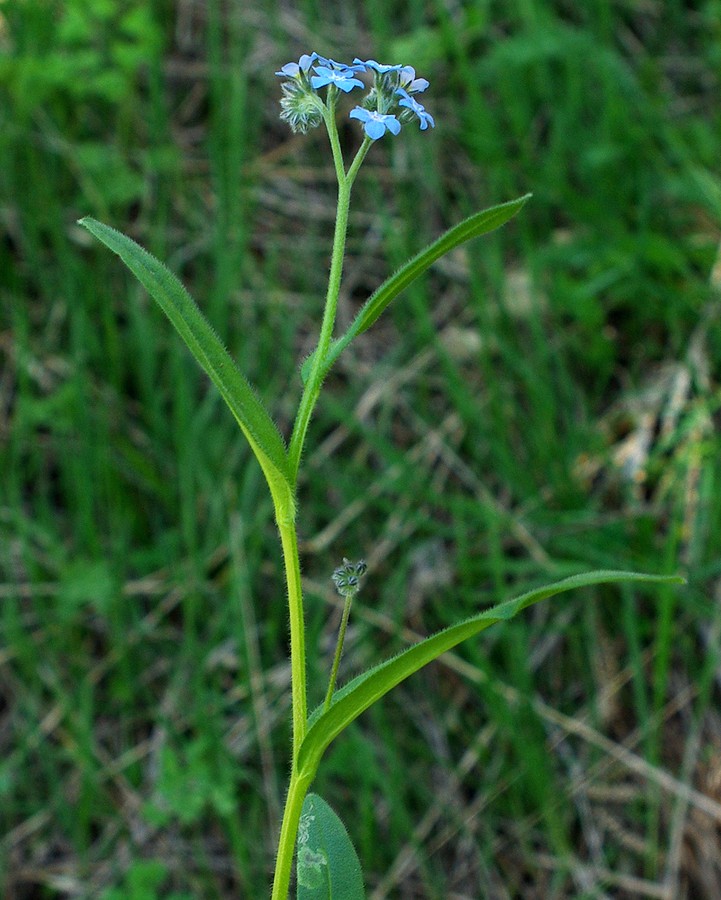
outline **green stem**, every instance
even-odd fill
[[[365,157],[373,142],[371,139],[366,136],[357,153],[348,171],[347,176],[348,181],[352,184]]]
[[[289,889],[299,822],[304,800],[312,780],[312,775],[299,775],[294,767],[292,772],[281,826],[271,900],[287,900]]]
[[[305,635],[301,579],[296,529],[292,518],[276,506],[276,517],[282,545],[288,595],[290,639],[292,708],[293,742],[293,760],[295,761],[307,727],[307,701],[306,680]]]
[[[276,517],[282,545],[289,605],[291,671],[293,740],[292,757],[292,770],[279,839],[272,895],[273,900],[287,900],[299,820],[304,799],[312,779],[312,775],[299,776],[296,766],[300,747],[307,729],[307,702],[305,648],[305,637],[301,580],[296,529],[292,510],[287,510],[274,494]]]
[[[331,145],[338,183],[338,200],[329,278],[323,318],[313,366],[303,391],[289,446],[288,453],[292,479],[296,479],[309,422],[319,395],[323,378],[324,363],[330,344],[334,327],[341,281],[352,185],[362,162],[372,142],[366,136],[347,173],[345,171],[333,110],[326,110],[325,121]]]
[[[321,388],[321,364],[329,347],[335,318],[343,261],[350,195],[350,187],[343,182],[339,185],[336,223],[327,296],[320,336],[314,364],[303,393],[294,425],[288,452],[292,479],[296,479],[309,422]]]
[[[337,96],[337,91],[329,92],[327,107],[324,116],[324,120],[330,141],[337,180],[340,185],[345,179],[345,170],[343,157],[335,119],[335,99]]]
[[[335,687],[338,671],[343,649],[344,641],[354,593],[346,595],[335,654],[330,676],[327,692],[324,704],[324,712],[329,709]]]
[[[293,743],[291,774],[281,828],[271,900],[287,900],[299,822],[304,799],[316,772],[298,773],[297,762],[300,748],[307,729],[307,702],[304,623],[302,593],[297,540],[293,510],[273,495],[276,517],[282,545],[288,591],[291,653]],[[329,348],[334,327],[341,281],[352,184],[371,143],[366,137],[346,175],[334,114],[334,93],[330,91],[324,117],[330,140],[338,183],[338,202],[327,294],[315,361],[301,398],[288,450],[291,486],[295,486],[307,430],[323,379],[323,364]],[[342,622],[327,703],[332,695],[348,618],[350,603],[348,599]]]

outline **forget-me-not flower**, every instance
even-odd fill
[[[384,114],[371,110],[360,107],[356,107],[350,112],[349,117],[357,119],[363,123],[364,130],[367,136],[373,140],[377,140],[381,137],[388,131],[395,135],[399,133],[402,125],[394,115]]]
[[[435,123],[432,115],[425,110],[425,107],[408,94],[406,90],[399,88],[395,93],[402,98],[398,101],[399,105],[408,109],[417,116],[420,122],[420,129],[425,130],[430,126],[435,128]]]
[[[401,65],[387,65],[381,64],[374,60],[369,60],[363,61],[356,57],[354,60],[354,64],[362,66],[366,69],[370,69],[381,74],[383,74],[394,71],[401,71],[404,67]]]
[[[415,69],[411,66],[402,66],[399,78],[399,87],[405,90],[410,94],[425,91],[430,84],[425,78],[416,78],[416,74]]]
[[[336,102],[338,92],[349,93],[356,88],[366,87],[358,76],[363,72],[373,72],[373,83],[358,106],[350,113],[350,117],[360,121],[368,138],[375,142],[387,132],[397,136],[402,125],[417,117],[422,131],[435,126],[434,118],[412,95],[425,91],[430,82],[417,76],[413,66],[383,64],[374,59],[362,60],[356,57],[351,65],[314,53],[300,55],[298,62],[287,63],[275,74],[285,79],[281,86],[281,118],[287,121],[294,132],[306,132],[309,128],[318,126]],[[331,88],[324,102],[319,92],[324,87]]]
[[[353,64],[347,64],[336,61],[331,58],[320,57],[316,58],[319,65],[338,70],[347,70],[355,72],[361,72],[365,70],[365,66],[360,60],[355,59]]]
[[[335,69],[328,66],[317,65],[313,67],[317,74],[311,76],[310,81],[312,88],[317,89],[330,84],[334,85],[343,92],[348,93],[356,87],[364,87],[364,83],[354,76],[356,67],[344,67],[340,69]]]
[[[280,70],[274,73],[278,76],[292,78],[296,78],[303,74],[306,76],[312,64],[321,58],[317,53],[313,52],[314,53],[302,55],[297,63],[293,62],[288,63],[282,66]]]
[[[311,127],[316,127],[321,123],[323,114],[323,102],[312,88],[309,79],[311,67],[322,58],[316,52],[302,55],[297,63],[293,62],[287,63],[275,74],[286,79],[282,84],[281,118],[288,122],[293,132],[306,133]]]

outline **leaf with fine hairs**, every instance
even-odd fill
[[[78,222],[121,258],[166,314],[201,367],[213,381],[247,438],[267,477],[272,490],[289,495],[291,482],[286,450],[280,433],[252,387],[240,371],[190,294],[176,276],[163,264],[134,241],[117,230],[90,217],[85,217]]]
[[[667,584],[683,583],[684,579],[678,576],[647,575],[640,573],[601,570],[569,577],[506,601],[431,636],[404,650],[394,657],[362,673],[337,692],[326,712],[321,706],[311,715],[309,728],[299,750],[298,766],[300,771],[314,776],[324,752],[333,740],[363,712],[404,680],[453,647],[500,621],[507,621],[529,606],[562,592],[597,584],[628,582]]]
[[[364,900],[365,896],[361,867],[355,850],[345,827],[339,817],[321,797],[311,793],[306,796],[300,818],[297,843],[297,900]]]
[[[526,194],[518,199],[492,207],[472,215],[451,228],[404,264],[392,275],[369,297],[348,329],[342,336],[331,343],[320,374],[325,376],[342,352],[355,337],[370,328],[392,301],[440,258],[464,242],[492,231],[500,227],[519,212],[532,195]],[[315,357],[314,352],[304,362],[301,368],[302,381],[306,382],[310,374]]]

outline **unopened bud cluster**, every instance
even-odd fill
[[[354,596],[360,590],[360,580],[367,570],[367,564],[363,559],[355,563],[349,562],[351,561],[344,557],[342,565],[334,570],[332,577],[334,583],[339,594],[344,597]]]
[[[350,117],[360,121],[368,138],[375,141],[387,132],[396,135],[401,129],[401,124],[417,119],[421,130],[436,126],[433,117],[413,96],[425,91],[430,83],[425,79],[416,77],[415,69],[410,66],[380,64],[374,60],[354,59],[353,64],[344,64],[321,56],[314,52],[300,57],[299,61],[286,64],[275,74],[286,79],[282,84],[281,118],[287,121],[294,132],[306,132],[309,128],[318,126],[323,118],[325,105],[318,92],[327,87],[327,105],[332,108],[339,91],[346,93],[367,87],[358,75],[369,72],[373,74],[373,84],[360,105],[356,106],[350,113]]]

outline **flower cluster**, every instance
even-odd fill
[[[409,66],[380,64],[376,61],[355,59],[352,64],[340,63],[315,53],[302,55],[297,62],[287,63],[275,74],[285,79],[282,86],[281,118],[287,121],[294,132],[304,132],[321,124],[326,110],[332,108],[339,91],[346,93],[366,86],[358,76],[363,73],[372,73],[373,84],[361,103],[350,112],[350,118],[360,121],[367,137],[375,141],[388,132],[397,136],[403,124],[417,119],[421,130],[436,126],[433,117],[413,95],[424,92],[430,84],[426,79],[417,77],[414,67]],[[327,87],[327,107],[321,99],[317,91]]]
[[[356,563],[352,563],[345,557],[342,565],[334,570],[332,577],[334,583],[339,594],[344,597],[354,596],[360,590],[360,580],[365,573],[367,568],[367,564],[364,560],[360,560]]]

